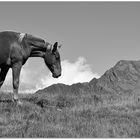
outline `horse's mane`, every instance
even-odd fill
[[[45,40],[41,38],[34,36],[30,34],[26,34],[26,37],[31,40],[33,41],[37,41],[43,43],[45,43]]]

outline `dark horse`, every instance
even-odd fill
[[[18,95],[19,81],[20,73],[22,66],[23,65],[24,65],[29,57],[40,57],[44,58],[45,63],[49,69],[52,73],[52,76],[55,78],[59,78],[57,77],[61,76],[61,71],[60,56],[57,48],[60,47],[57,42],[53,45],[40,38],[27,34],[20,33],[9,31],[3,31],[5,32],[0,32],[0,69],[1,67],[0,76],[0,87],[1,87],[4,81],[9,68],[12,68],[13,84],[13,101],[18,101]]]

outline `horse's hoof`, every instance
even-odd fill
[[[13,98],[12,101],[17,104],[20,105],[23,103],[18,99]]]
[[[17,100],[19,99],[16,99],[12,98],[12,102],[17,103]]]
[[[17,103],[18,105],[22,105],[24,103],[20,101],[22,100],[18,100]]]

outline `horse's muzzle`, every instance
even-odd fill
[[[57,78],[61,76],[61,74],[57,75],[53,74],[52,76],[55,78]]]

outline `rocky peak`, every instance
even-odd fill
[[[96,91],[102,88],[109,92],[122,92],[130,90],[133,90],[139,81],[140,79],[140,61],[133,61],[121,60],[113,67],[105,72],[97,81],[94,79],[91,81],[89,82],[92,83],[96,81]]]

